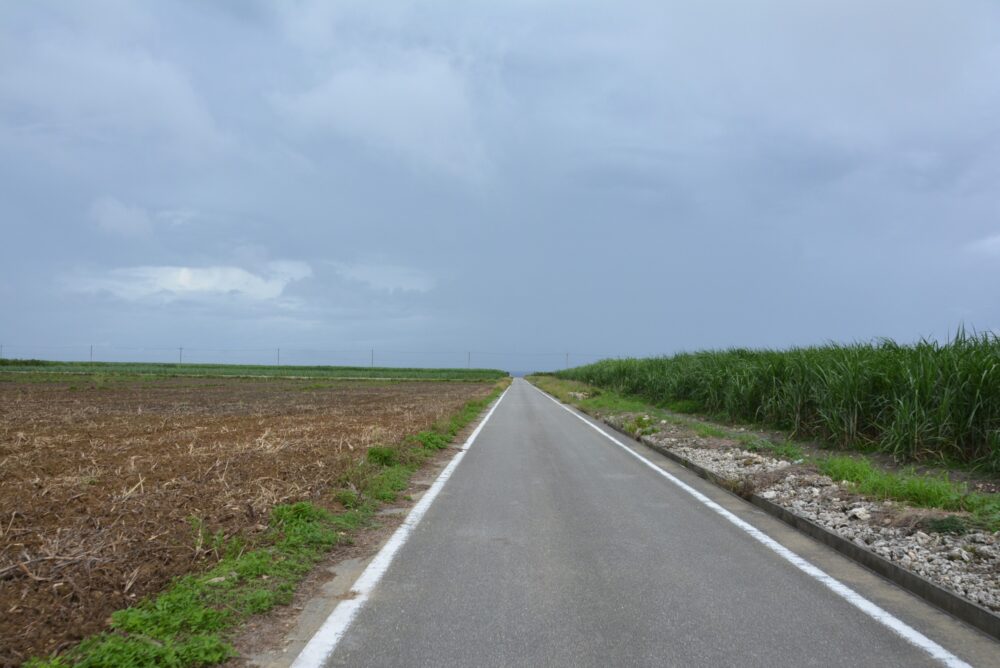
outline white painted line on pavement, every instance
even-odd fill
[[[318,668],[324,664],[348,629],[358,612],[364,605],[373,590],[387,570],[396,554],[405,543],[477,437],[510,388],[508,387],[500,396],[455,456],[441,472],[435,481],[411,510],[402,524],[377,554],[358,578],[349,592],[355,596],[338,604],[293,662],[292,668]]]
[[[646,458],[584,416],[538,388],[531,384],[533,388],[656,472],[738,527],[803,572],[820,582],[839,596],[913,645],[923,650],[946,666],[954,668],[972,668],[968,664],[887,611],[862,596],[770,537]]]

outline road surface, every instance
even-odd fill
[[[1000,645],[976,632],[635,443],[627,446],[854,590],[943,651],[937,658],[860,610],[812,576],[793,565],[738,526],[521,379],[516,380],[326,660],[326,666],[865,666],[1000,665]]]

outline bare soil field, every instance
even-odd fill
[[[31,656],[48,655],[104,628],[111,613],[159,590],[173,577],[216,562],[212,536],[245,536],[252,546],[254,534],[265,529],[268,512],[275,504],[301,500],[330,505],[329,491],[349,463],[370,445],[393,443],[459,410],[466,402],[488,396],[491,383],[447,382],[386,382],[215,378],[119,379],[94,385],[78,379],[42,382],[4,377],[0,383],[0,666],[16,666]]]

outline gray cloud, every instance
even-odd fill
[[[274,95],[273,100],[278,112],[308,140],[330,133],[347,141],[354,141],[389,153],[388,158],[413,162],[416,167],[440,168],[463,178],[477,178],[486,170],[485,158],[476,128],[462,73],[447,58],[433,52],[409,51],[391,54],[378,62],[357,62],[336,69],[316,85],[298,93]]]
[[[0,74],[0,95],[16,124],[13,128],[32,133],[37,142],[47,141],[65,148],[80,144],[91,144],[111,147],[125,143],[155,141],[164,152],[200,157],[205,150],[217,147],[223,140],[214,120],[185,74],[176,64],[136,46],[110,44],[79,33],[56,29],[38,33],[14,53],[7,51],[8,66]]]
[[[280,298],[290,283],[308,278],[313,274],[309,264],[295,261],[277,261],[268,263],[264,274],[258,275],[239,267],[227,266],[194,267],[182,266],[143,266],[114,269],[101,276],[85,276],[66,281],[68,290],[89,293],[104,293],[127,301],[146,300],[150,299],[167,302],[182,298],[199,298],[220,295],[236,296],[253,300],[274,300]]]
[[[340,275],[349,280],[363,284],[375,290],[391,292],[399,291],[410,292],[427,292],[433,289],[436,281],[429,275],[419,270],[407,267],[374,263],[348,263],[336,262],[332,264]]]
[[[247,3],[10,3],[0,8],[0,216],[0,308],[17,316],[0,322],[0,339],[58,346],[68,337],[137,343],[188,341],[212,347],[251,345],[518,353],[486,361],[523,368],[560,364],[566,350],[582,354],[646,354],[711,346],[800,344],[881,336],[945,336],[961,321],[981,329],[1000,327],[998,250],[1000,155],[1000,9],[989,1],[798,2],[519,2],[462,6],[440,2],[367,3],[302,0]]]
[[[152,232],[153,226],[152,220],[148,213],[140,207],[127,205],[110,196],[105,196],[97,199],[91,204],[89,212],[91,220],[103,231],[128,237],[146,237]]]

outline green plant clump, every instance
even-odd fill
[[[395,466],[398,462],[398,455],[396,449],[385,447],[370,447],[367,452],[367,459],[372,463],[383,466]]]
[[[646,415],[637,415],[624,424],[625,431],[638,437],[645,435],[649,435],[657,432],[658,430],[654,423],[653,419]]]

